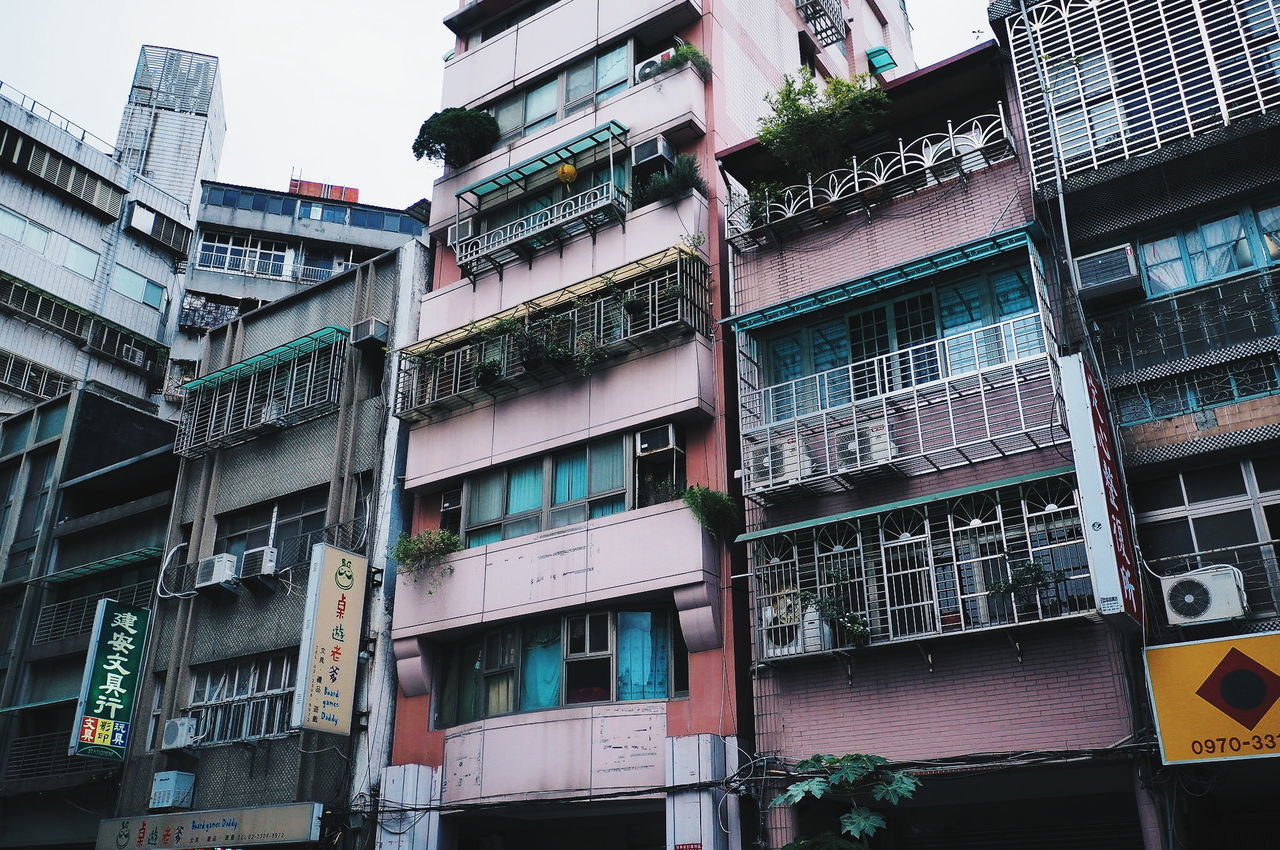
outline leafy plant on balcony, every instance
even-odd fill
[[[870,642],[871,634],[870,626],[864,615],[857,611],[850,610],[846,603],[838,594],[818,593],[810,591],[800,591],[797,600],[803,610],[814,610],[825,621],[843,631],[850,645],[861,648]],[[847,575],[842,579],[838,576],[828,575],[832,579],[848,581]]]
[[[882,757],[868,754],[820,755],[801,760],[790,773],[796,780],[771,802],[773,806],[795,805],[809,796],[816,800],[826,797],[848,800],[849,810],[839,816],[840,833],[830,832],[795,840],[784,846],[783,850],[867,850],[867,841],[886,825],[883,816],[862,803],[869,798],[892,805],[913,797],[920,784],[918,779],[906,772],[889,769],[887,760]]]
[[[691,44],[681,44],[675,50],[671,56],[659,63],[657,73],[662,73],[691,64],[704,80],[710,78],[712,69],[710,61],[699,48]]]
[[[419,576],[424,584],[428,594],[432,593],[455,568],[445,560],[447,556],[462,549],[462,543],[457,534],[446,530],[425,530],[415,535],[401,534],[391,551],[391,557],[400,567],[402,572]]]
[[[728,493],[703,486],[695,485],[685,490],[682,498],[698,523],[714,538],[722,542],[732,542],[741,526],[742,522],[741,512],[737,504]]]
[[[1048,569],[1034,562],[1024,561],[1010,567],[1008,579],[987,582],[987,591],[992,594],[1036,592],[1053,588],[1067,579],[1067,571],[1060,569]]]
[[[756,139],[774,156],[795,172],[795,183],[807,176],[818,176],[847,165],[853,157],[858,141],[874,129],[876,119],[885,112],[888,96],[865,74],[848,81],[837,77],[829,80],[820,89],[811,71],[802,71],[795,77],[786,74],[781,91],[765,97],[770,113],[761,119]]]
[[[679,154],[669,169],[655,173],[642,183],[638,184],[633,191],[633,207],[637,208],[660,201],[675,199],[695,189],[705,197],[708,193],[708,187],[700,172],[700,167],[696,157],[690,154]]]
[[[485,387],[490,386],[496,382],[501,375],[502,367],[501,361],[496,359],[486,359],[479,362],[475,368],[475,376],[476,384],[481,387]]]
[[[486,111],[452,107],[437,112],[424,121],[413,144],[412,149],[416,159],[426,158],[443,162],[452,168],[461,168],[493,149],[499,138],[500,132],[496,119]]]
[[[572,358],[574,366],[580,375],[587,376],[601,363],[608,358],[607,352],[591,332],[582,332],[576,337]]]

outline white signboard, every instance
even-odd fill
[[[172,850],[176,848],[203,848],[319,841],[323,807],[321,803],[306,802],[273,806],[147,815],[100,821],[95,850]]]
[[[292,717],[292,726],[349,736],[355,697],[355,684],[361,640],[364,602],[369,562],[365,557],[325,544],[317,544],[313,549]]]

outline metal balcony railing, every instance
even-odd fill
[[[180,327],[211,330],[235,319],[240,315],[240,307],[236,305],[219,304],[188,293],[185,297],[179,321]]]
[[[4,771],[4,781],[24,780],[63,776],[70,776],[119,768],[120,764],[81,756],[68,755],[70,732],[55,732],[46,734],[15,737],[10,741]]]
[[[84,143],[113,159],[120,159],[120,153],[114,145],[84,129],[63,116],[24,94],[10,84],[0,81],[0,96],[13,101],[30,113],[63,131],[76,140]]]
[[[508,263],[525,260],[537,253],[583,233],[595,234],[598,229],[609,224],[623,222],[630,207],[629,195],[611,182],[587,190],[516,220],[457,243],[453,246],[459,268],[470,276],[476,276],[481,268],[487,266],[499,272]]]
[[[478,334],[476,339],[423,355],[402,357],[396,415],[412,420],[427,418],[431,413],[459,408],[554,377],[558,369],[564,374],[588,370],[597,364],[583,360],[589,350],[601,358],[639,348],[672,336],[687,333],[709,334],[711,321],[708,270],[702,259],[686,255],[663,267],[572,301],[568,307],[535,312],[519,322],[519,330],[496,334]],[[545,362],[537,365],[530,361],[530,339],[539,340],[538,352]],[[561,352],[562,358],[545,357],[549,348]]]
[[[1237,568],[1242,575],[1249,617],[1266,618],[1280,616],[1280,562],[1277,557],[1280,553],[1280,540],[1270,540],[1262,542],[1208,550],[1187,554],[1147,560],[1148,569],[1156,576],[1171,577],[1206,567],[1225,565]],[[1152,632],[1173,634],[1172,630],[1168,628],[1163,596],[1158,579],[1151,578],[1154,592],[1149,594],[1154,604],[1151,612]]]
[[[318,283],[355,267],[356,263],[337,261],[330,266],[317,266],[288,262],[273,256],[266,257],[254,256],[235,256],[217,252],[201,251],[198,256],[197,268],[207,270],[240,275],[269,278],[304,283]]]
[[[155,581],[149,580],[118,588],[43,606],[40,610],[32,640],[33,644],[40,644],[89,633],[92,627],[98,600],[104,598],[113,599],[126,606],[149,608]]]
[[[748,494],[779,496],[792,491],[829,492],[847,488],[868,475],[886,472],[915,475],[1042,447],[1065,440],[1056,402],[1056,364],[1046,342],[1050,337],[1038,313],[914,346],[760,390],[743,389],[741,405],[744,487]]]
[[[797,656],[1048,620],[1092,612],[1095,604],[1076,495],[1070,480],[1056,478],[759,538],[752,542],[752,589],[757,640],[757,660],[766,662]]]
[[[794,233],[819,227],[853,211],[868,211],[876,204],[933,186],[1012,158],[1015,154],[1002,103],[996,114],[980,115],[953,127],[950,121],[945,132],[930,134],[909,142],[899,139],[897,149],[854,160],[849,168],[835,170],[774,192],[747,195],[731,192],[727,222],[728,239],[741,251]]]
[[[822,46],[830,46],[843,40],[848,31],[848,27],[840,0],[796,0],[796,7],[808,25],[812,28],[816,39]]]

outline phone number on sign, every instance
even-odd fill
[[[1261,751],[1275,751],[1280,745],[1280,733],[1276,734],[1259,734],[1243,737],[1222,737],[1199,739],[1192,739],[1190,746],[1192,752],[1197,755],[1256,752]]]

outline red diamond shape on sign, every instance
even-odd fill
[[[1254,729],[1280,698],[1280,675],[1233,647],[1196,692],[1200,697],[1249,730]]]

